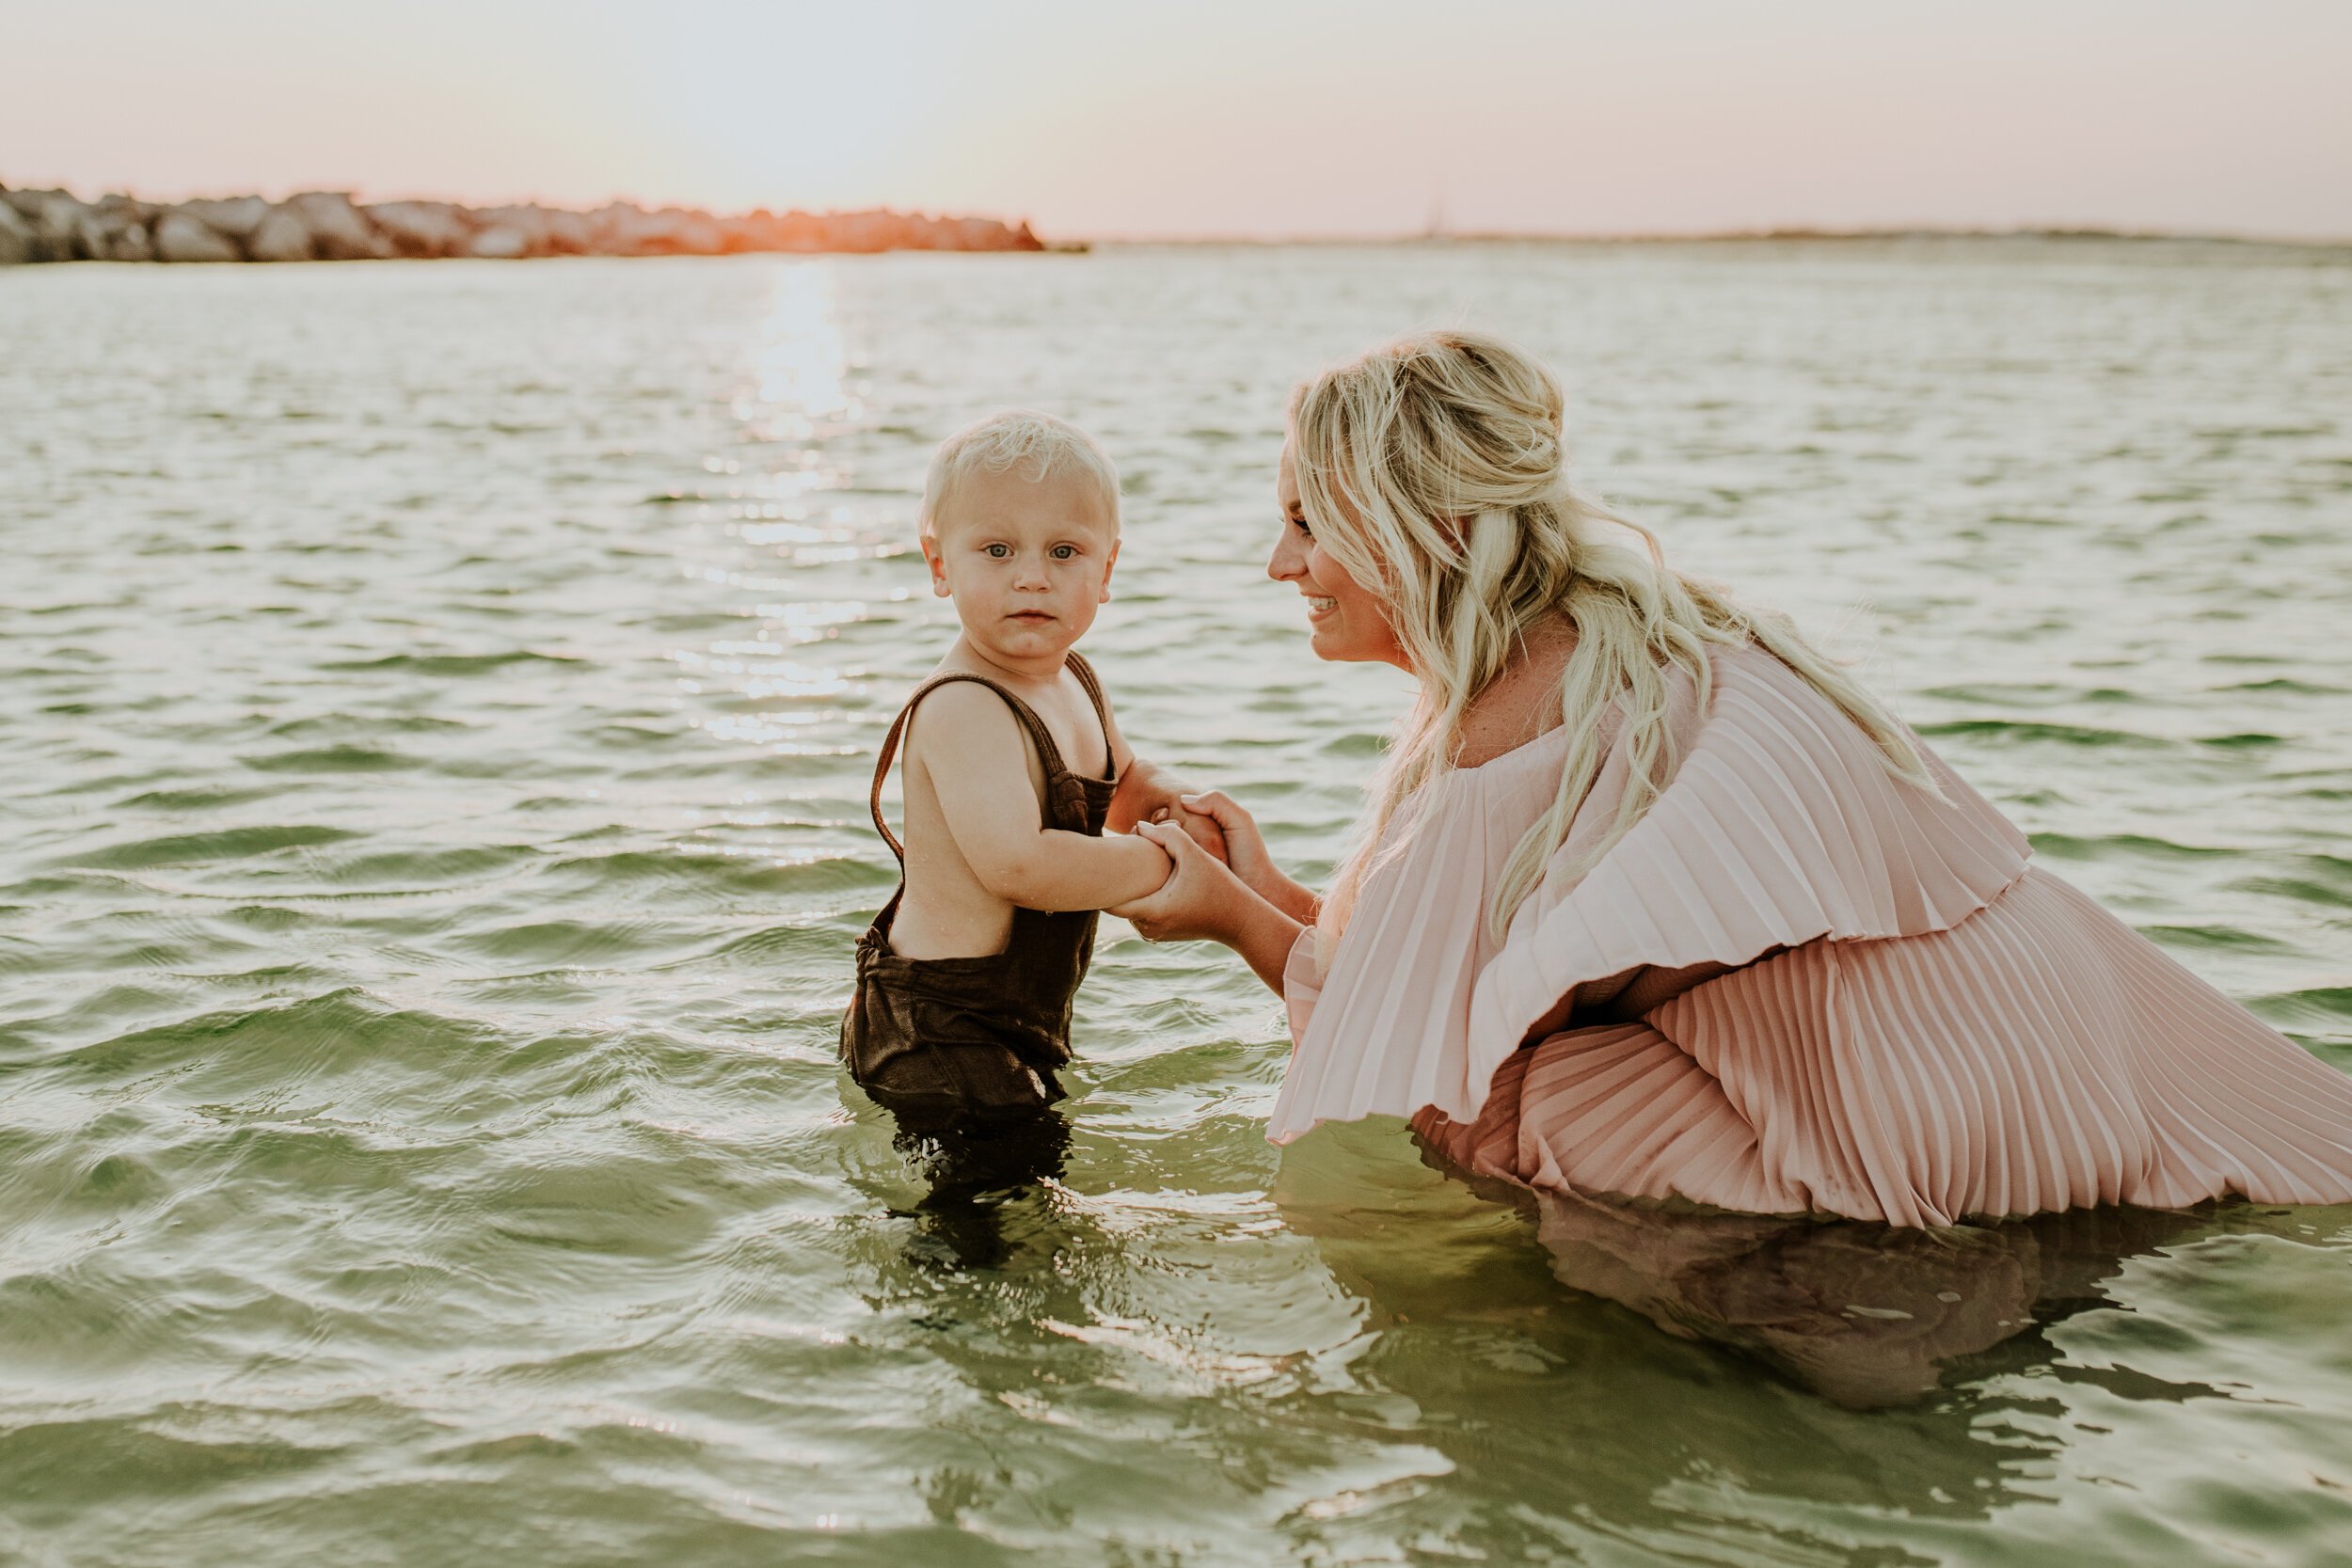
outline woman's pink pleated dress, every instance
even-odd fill
[[[1691,1201],[1740,1212],[1827,1213],[1915,1227],[2117,1202],[2171,1208],[2233,1194],[2273,1204],[2352,1202],[2352,1081],[2240,1009],[2075,889],[2032,865],[2024,835],[1936,759],[1942,799],[1891,777],[1867,736],[1771,655],[1753,647],[1718,653],[1706,713],[1686,682],[1674,715],[1679,768],[1638,825],[1579,880],[1565,867],[1604,831],[1628,779],[1625,756],[1613,750],[1549,874],[1496,942],[1485,919],[1508,854],[1555,795],[1566,745],[1563,729],[1439,783],[1426,811],[1403,813],[1338,940],[1311,928],[1291,955],[1286,990],[1295,1048],[1268,1131],[1281,1144],[1327,1120],[1403,1115],[1458,1165],[1535,1186]]]

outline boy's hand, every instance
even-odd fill
[[[1221,862],[1228,858],[1223,836],[1214,818],[1199,816],[1185,810],[1182,801],[1192,786],[1145,759],[1136,756],[1122,774],[1106,816],[1106,830],[1116,832],[1132,832],[1142,822],[1172,822],[1180,826],[1196,844]]]

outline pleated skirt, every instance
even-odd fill
[[[2117,1203],[2173,1208],[2233,1194],[2273,1204],[2352,1202],[2352,1080],[2261,1023],[2060,879],[2030,868],[1988,906],[1942,932],[1871,941],[1821,940],[1774,953],[1698,986],[1634,1020],[1573,1027],[1520,1050],[1502,1066],[1474,1123],[1456,1123],[1425,1109],[1414,1126],[1455,1164],[1543,1188],[1667,1198],[1757,1213],[1828,1213],[1900,1225],[1932,1225]]]

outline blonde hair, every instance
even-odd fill
[[[1471,703],[1512,661],[1530,625],[1557,611],[1577,632],[1558,697],[1569,742],[1556,797],[1507,860],[1488,918],[1497,938],[1539,882],[1599,774],[1615,716],[1631,775],[1613,818],[1570,870],[1582,876],[1643,817],[1679,765],[1669,718],[1675,671],[1689,675],[1703,713],[1711,695],[1711,649],[1755,642],[1779,659],[1870,736],[1893,774],[1932,790],[1925,762],[1906,729],[1846,671],[1808,644],[1784,616],[1743,609],[1718,587],[1668,569],[1655,535],[1570,488],[1565,475],[1562,388],[1549,370],[1493,336],[1449,329],[1407,335],[1324,372],[1298,388],[1290,414],[1297,483],[1313,537],[1355,580],[1379,594],[1421,690],[1376,781],[1362,830],[1325,903],[1324,930],[1334,937],[1343,927],[1391,822],[1406,802],[1452,768],[1461,722]]]
[[[920,536],[931,540],[958,485],[979,472],[1001,474],[1021,467],[1029,483],[1041,483],[1059,473],[1072,472],[1095,485],[1114,533],[1119,528],[1120,482],[1115,466],[1104,449],[1085,431],[1054,416],[1030,409],[1011,409],[991,414],[947,436],[935,451],[929,466],[918,518]]]

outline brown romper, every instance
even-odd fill
[[[869,798],[874,823],[901,863],[900,885],[857,944],[855,990],[842,1023],[842,1053],[855,1082],[913,1132],[1032,1117],[1065,1095],[1055,1074],[1070,1060],[1069,1033],[1074,993],[1089,966],[1098,917],[1094,910],[1049,912],[1016,907],[1007,945],[994,955],[920,959],[897,955],[890,943],[891,927],[904,892],[904,851],[882,816],[881,793],[907,721],[923,698],[942,685],[964,680],[986,686],[1007,703],[1031,737],[1044,770],[1043,827],[1095,836],[1102,832],[1117,780],[1080,777],[1069,771],[1045,722],[1013,692],[980,675],[949,673],[918,688],[893,722],[882,748]],[[1108,723],[1102,691],[1090,667],[1073,652],[1067,660],[1093,703],[1109,749]]]

